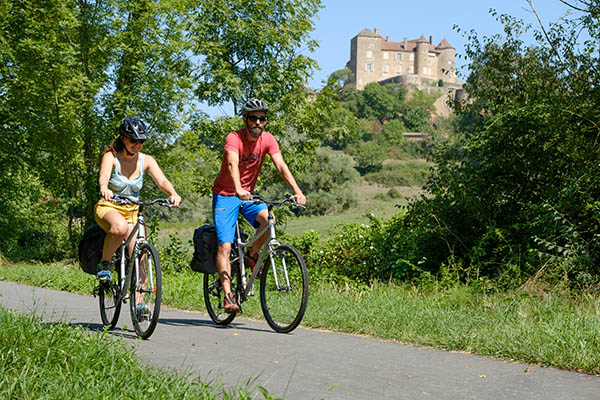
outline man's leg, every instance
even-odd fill
[[[224,295],[224,308],[225,312],[230,313],[240,312],[240,308],[236,300],[231,291],[231,267],[229,259],[231,248],[231,243],[226,242],[218,245],[217,262],[217,269],[222,284]]]
[[[250,257],[254,258],[260,250],[267,239],[270,232],[266,231],[261,237],[260,236],[257,240],[252,246],[250,250]],[[255,226],[258,224],[257,231],[261,229],[268,224],[268,209],[263,209],[257,214],[255,221]]]
[[[224,302],[225,312],[238,312],[240,309],[232,295],[231,288],[231,274],[230,255],[232,243],[235,235],[235,227],[241,202],[236,196],[225,196],[213,194],[213,217],[218,239],[217,264],[217,271],[219,275],[225,296]]]
[[[216,261],[217,265],[217,269],[222,285],[225,294],[231,292],[231,268],[229,260],[229,256],[231,251],[231,243],[223,243],[218,245],[218,249]]]

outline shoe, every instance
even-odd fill
[[[105,283],[110,282],[111,280],[110,266],[108,262],[104,261],[100,263],[99,263],[97,267],[97,277],[100,282]]]
[[[236,300],[231,292],[229,292],[229,293],[225,295],[224,302],[224,309],[226,313],[236,313],[240,311],[240,309],[236,301]]]
[[[258,254],[253,255],[255,256],[245,255],[244,260],[245,265],[246,265],[250,268],[251,272],[253,272],[256,265],[256,263],[258,259]],[[257,277],[258,278],[261,276],[262,270],[259,270]]]
[[[144,303],[141,303],[137,305],[136,309],[136,313],[138,321],[149,320],[151,319],[151,315],[152,313],[149,307]]]

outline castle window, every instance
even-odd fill
[[[374,71],[373,70],[373,64],[369,63],[368,62],[365,66],[365,71],[370,72]]]
[[[409,58],[410,61],[414,61],[414,53],[410,53]]]
[[[401,73],[402,71],[402,66],[400,65],[398,65],[396,69],[397,74],[398,73]]]
[[[414,72],[414,66],[412,65],[410,66],[409,67],[409,71],[407,71],[411,74],[415,73]]]
[[[388,73],[389,71],[388,65],[386,64],[384,64],[383,67],[383,73]]]
[[[397,60],[401,61],[402,59],[402,54],[401,52],[397,52],[396,55],[396,60]]]
[[[388,52],[383,52],[383,58],[384,60],[388,60],[389,54]]]
[[[366,53],[366,57],[369,58],[373,58],[373,52],[370,50],[369,49]]]

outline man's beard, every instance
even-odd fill
[[[263,129],[259,127],[255,127],[251,128],[248,128],[249,131],[251,136],[255,138],[256,138],[260,137],[263,131]]]

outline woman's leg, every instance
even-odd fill
[[[128,224],[124,217],[120,213],[115,210],[107,211],[101,219],[109,225],[103,248],[102,261],[109,262],[115,252],[121,244],[123,240],[125,240],[133,228],[133,224]],[[130,243],[130,255],[134,243]]]

